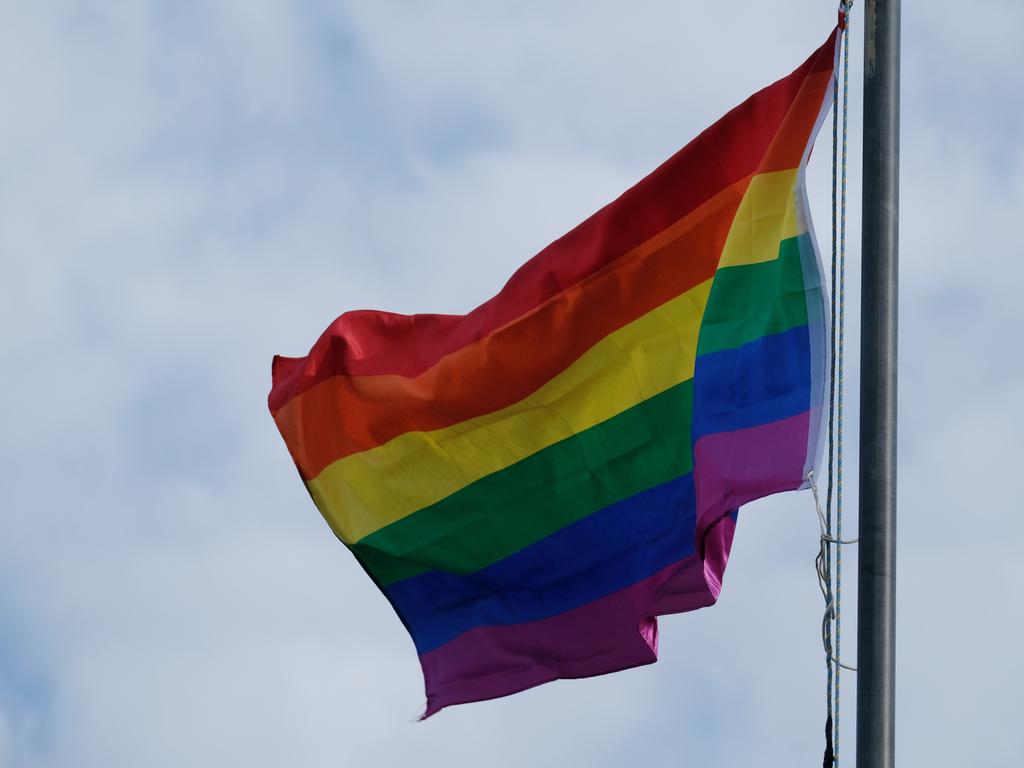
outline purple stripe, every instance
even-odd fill
[[[483,627],[467,631],[447,644],[420,657],[426,683],[427,707],[424,718],[447,706],[508,695],[553,680],[594,676],[654,662],[657,657],[657,615],[687,611],[711,605],[717,599],[736,524],[728,516],[707,531],[701,553],[686,558],[629,587],[578,608],[544,620],[514,625]]]
[[[776,422],[755,427],[703,436],[696,442],[694,456],[694,469],[699,530],[705,521],[711,523],[746,503],[777,492],[796,489],[802,485],[810,422],[809,412],[805,412]]]
[[[657,660],[657,616],[708,607],[717,600],[735,528],[730,513],[749,501],[777,492],[801,487],[811,416],[806,412],[766,425],[703,436],[695,445],[695,478],[698,518],[698,552],[627,588],[551,618],[520,624],[474,628],[420,657],[426,683],[427,703],[426,718],[447,706],[505,696],[552,680],[588,677],[651,663]]]

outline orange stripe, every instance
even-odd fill
[[[274,417],[304,478],[313,478],[332,461],[376,446],[406,432],[437,430],[499,409],[523,399],[561,371],[602,338],[713,276],[738,206],[749,183],[748,177],[719,193],[673,225],[591,277],[563,291],[520,318],[485,337],[446,356],[421,375],[411,378],[396,375],[334,376],[291,399]]]
[[[832,75],[831,67],[828,71],[819,72],[809,75],[797,94],[767,151],[758,169],[758,173],[792,169],[800,165],[816,121],[822,109],[822,101]]]

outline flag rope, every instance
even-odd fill
[[[827,451],[828,476],[825,504],[823,510],[813,474],[808,474],[820,525],[820,543],[815,562],[819,583],[825,602],[822,629],[827,671],[826,689],[827,709],[825,730],[826,742],[823,765],[832,768],[839,765],[841,682],[841,669],[857,670],[841,661],[842,545],[857,543],[857,539],[842,539],[843,483],[843,392],[844,370],[847,173],[848,100],[849,88],[849,16],[853,1],[841,0],[839,7],[839,20],[843,61],[841,101],[838,74],[833,77],[831,306],[830,349],[830,382]]]
[[[840,678],[843,667],[841,649],[842,589],[842,517],[843,449],[843,402],[845,318],[846,226],[847,188],[847,156],[849,69],[849,17],[852,1],[843,0],[841,7],[843,74],[841,115],[840,184],[839,269],[837,363],[836,377],[838,382],[836,411],[837,415],[836,488],[836,543],[835,606],[834,618],[835,630],[835,655],[833,661],[835,665],[834,716],[834,765],[839,765],[839,742]]]

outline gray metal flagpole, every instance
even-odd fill
[[[900,68],[900,0],[865,0],[862,251],[861,422],[860,435],[857,722],[857,768],[892,768],[895,762],[895,627],[896,511],[898,211]]]

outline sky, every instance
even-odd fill
[[[310,503],[266,408],[272,354],[302,355],[335,315],[352,308],[463,313],[494,294],[518,265],[635,182],[747,95],[790,71],[825,39],[835,20],[830,2],[358,2],[243,0],[29,3],[0,0],[0,580],[0,767],[437,766],[808,765],[820,760],[825,705],[820,598],[813,568],[818,526],[809,492],[792,493],[751,504],[743,511],[721,599],[714,609],[661,619],[661,660],[655,665],[599,678],[553,683],[506,699],[452,708],[421,724],[423,680],[404,628]],[[1024,6],[1003,0],[974,3],[905,4],[903,35],[897,757],[903,764],[941,766],[1012,764],[1024,750],[1017,695],[1024,681],[1024,578],[1019,553],[1024,532],[1015,485],[1024,412],[1021,214],[1024,210],[1024,102],[1017,50]],[[856,533],[857,356],[862,34],[859,3],[853,13],[845,530]],[[818,235],[828,247],[830,186],[827,130],[811,164],[809,184]],[[843,658],[856,664],[856,549],[846,558]],[[844,672],[841,755],[853,764],[855,679]]]

